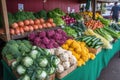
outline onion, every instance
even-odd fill
[[[33,31],[35,29],[31,26],[29,26],[29,31]]]
[[[39,24],[38,27],[40,29],[42,29],[43,28],[41,24]]]
[[[14,29],[10,29],[10,34],[13,35],[15,34],[15,30]]]
[[[42,25],[43,28],[47,28],[46,24],[44,22]]]
[[[53,23],[54,22],[52,18],[50,18],[47,20],[49,23]]]
[[[16,23],[14,23],[10,26],[15,29],[18,28],[18,24]]]
[[[29,31],[29,26],[25,26],[24,29],[24,31]]]
[[[42,24],[46,21],[42,18],[39,19],[41,24]]]
[[[33,25],[34,30],[37,30],[38,29],[38,25]]]
[[[51,23],[52,27],[56,27],[56,24],[55,23]]]
[[[20,29],[18,28],[15,29],[15,34],[18,35],[20,34]]]
[[[49,23],[46,23],[46,25],[48,28],[53,26]]]
[[[18,24],[19,27],[23,27],[24,26],[24,22],[23,21],[19,21]]]
[[[34,25],[34,21],[31,19],[29,20],[30,24],[30,25]]]
[[[23,34],[24,34],[24,30],[21,26],[19,29],[20,29],[20,33]]]
[[[39,19],[35,19],[34,22],[36,25],[40,24],[40,20]]]
[[[30,21],[28,20],[24,20],[24,24],[26,25],[29,25],[30,23]]]

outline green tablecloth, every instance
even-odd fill
[[[95,60],[91,60],[86,63],[87,64],[81,67],[79,67],[69,74],[63,78],[61,79],[64,80],[96,80],[100,74],[101,70],[105,67],[106,67],[111,58],[113,57],[116,52],[120,50],[120,40],[116,41],[113,45],[113,49],[109,50],[104,49],[97,55]],[[2,63],[4,68],[3,72],[4,70],[3,79],[6,80],[16,80],[16,79],[12,72],[11,71],[11,70],[3,60],[2,59]],[[56,80],[58,80],[57,78]]]

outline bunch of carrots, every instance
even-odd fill
[[[10,33],[11,35],[15,35],[24,34],[26,32],[28,32],[40,29],[47,28],[56,27],[56,25],[53,20],[54,19],[50,18],[47,20],[46,21],[42,18],[38,19],[32,20],[33,19],[27,20],[16,22],[9,26],[12,27],[10,29]]]
[[[98,28],[101,28],[105,26],[99,21],[94,20],[90,20],[85,22],[86,27],[94,30]]]

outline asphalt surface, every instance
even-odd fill
[[[102,70],[100,75],[98,79],[96,80],[120,80],[120,60],[119,53],[115,53],[117,54],[112,58],[107,67]]]

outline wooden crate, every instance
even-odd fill
[[[13,61],[15,61],[15,59],[11,60],[9,60],[5,57],[2,56],[3,60],[9,65],[7,66],[11,66]]]
[[[74,70],[76,69],[77,65],[76,63],[75,65],[73,65],[68,69],[61,73],[56,73],[56,77],[59,79],[61,79],[70,73]]]
[[[96,55],[100,52],[102,48],[101,47],[97,49],[88,47],[89,52],[95,54]]]
[[[53,74],[48,77],[50,78],[46,80],[55,80],[55,74]],[[16,78],[20,78],[20,76],[14,69],[13,72],[16,77]]]
[[[51,74],[53,75],[50,75],[49,80],[55,80],[55,74]]]

